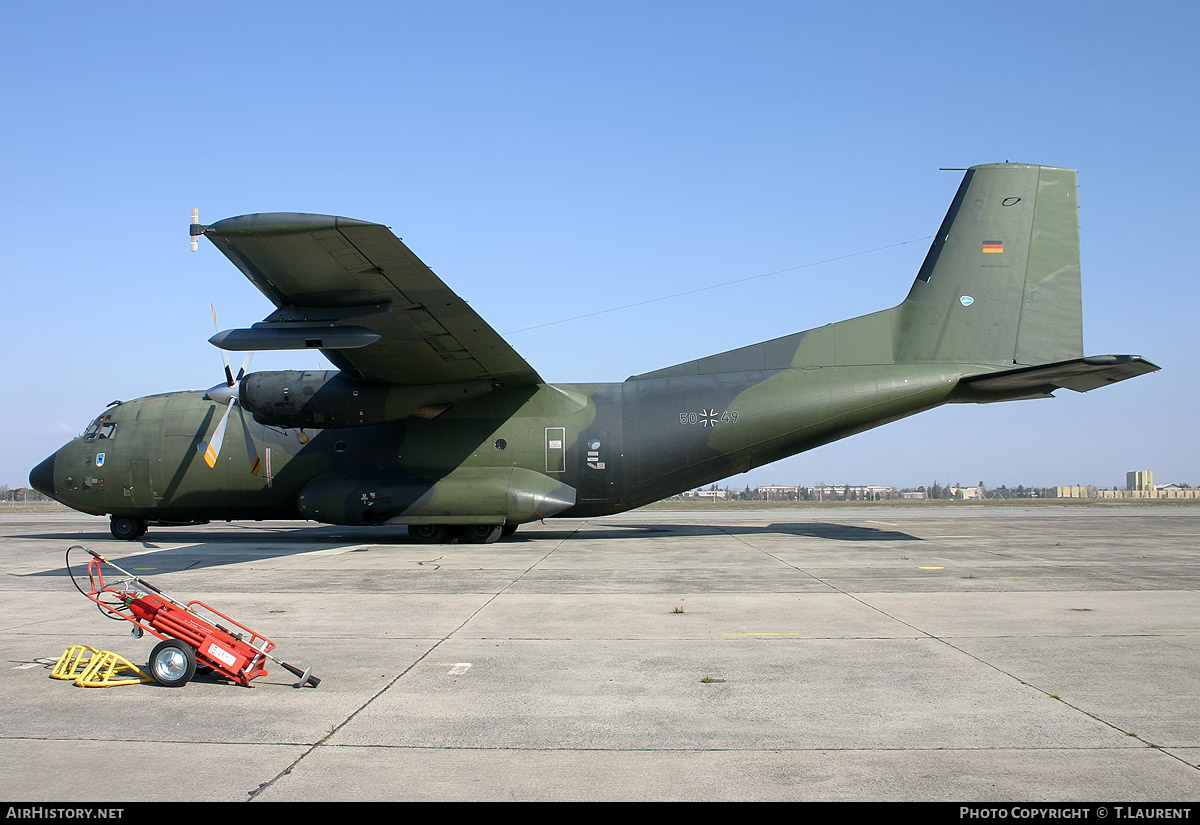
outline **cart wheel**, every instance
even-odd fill
[[[149,669],[156,682],[167,687],[177,687],[185,685],[196,674],[197,664],[194,650],[189,644],[173,639],[161,641],[153,650],[149,660]]]

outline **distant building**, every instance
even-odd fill
[[[1152,492],[1156,489],[1153,480],[1153,472],[1150,470],[1140,470],[1126,473],[1126,491],[1148,492]]]
[[[774,485],[770,486],[759,486],[759,491],[768,501],[777,500],[793,501],[799,500],[801,488],[798,486],[785,486]]]
[[[1194,488],[1187,488],[1174,484],[1169,484],[1156,487],[1155,494],[1157,498],[1180,499],[1195,499],[1200,498],[1200,489]]]
[[[49,502],[54,500],[30,488],[24,487],[19,487],[14,489],[0,489],[0,503],[7,504],[38,502]]]
[[[761,486],[757,489],[768,501],[827,500],[878,500],[892,497],[895,491],[894,487],[886,485],[846,485],[823,485],[801,486],[777,485]]]
[[[1102,499],[1149,499],[1156,498],[1155,491],[1121,490],[1108,490],[1098,489],[1096,492],[1096,497]]]
[[[1176,484],[1155,485],[1153,481],[1153,472],[1149,470],[1130,471],[1126,475],[1126,490],[1096,490],[1095,497],[1103,499],[1200,499],[1200,488],[1183,487]]]
[[[725,500],[729,497],[726,490],[694,490],[681,493],[682,498],[696,498],[700,499]]]

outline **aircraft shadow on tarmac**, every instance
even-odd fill
[[[155,535],[159,541],[188,545],[183,547],[162,547],[152,539],[121,545],[122,549],[140,547],[146,552],[120,555],[118,563],[135,573],[160,574],[266,560],[358,544],[381,547],[398,546],[435,547],[412,541],[403,528],[328,526],[274,531],[257,529],[235,532],[210,533],[202,530],[172,530]],[[514,535],[486,548],[491,552],[502,553],[505,549],[568,539],[585,540],[680,538],[691,536],[738,535],[764,537],[774,534],[838,541],[859,542],[922,541],[919,537],[900,531],[833,523],[775,523],[763,526],[741,525],[605,524],[602,528],[566,529]],[[15,538],[62,540],[65,548],[75,545],[96,549],[112,542],[108,532],[24,535]],[[88,557],[84,551],[76,551],[70,561],[76,576],[84,575]],[[26,575],[37,576],[67,576],[66,566]],[[485,545],[463,544],[463,548],[481,548]]]
[[[602,540],[639,536],[649,539],[668,535],[675,538],[690,536],[715,536],[724,535],[765,536],[773,534],[783,534],[840,541],[922,541],[919,537],[899,531],[823,522],[806,523],[773,523],[769,525],[663,524],[606,524],[603,529],[592,528],[576,530],[542,531],[534,537],[526,536],[524,540],[537,541],[551,539],[560,540],[569,536],[577,539]],[[519,533],[504,541],[511,542],[522,537]],[[615,534],[613,530],[621,530],[621,534]]]

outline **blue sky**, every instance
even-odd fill
[[[1126,469],[1153,468],[1157,480],[1200,484],[1193,322],[1200,289],[1195,278],[1197,6],[1186,2],[1108,3],[505,2],[347,3],[7,3],[0,48],[3,88],[0,269],[6,294],[0,312],[9,358],[0,411],[0,484],[23,485],[31,467],[84,427],[110,400],[216,384],[222,359],[209,343],[212,301],[224,328],[249,325],[270,313],[270,304],[209,244],[190,254],[186,230],[192,206],[206,223],[254,211],[300,211],[339,214],[388,224],[550,381],[606,381],[895,305],[903,298],[961,176],[937,168],[1010,160],[1078,168],[1080,186],[1086,352],[1142,354],[1164,371],[1083,395],[1063,391],[1056,400],[942,408],[735,478],[730,485],[815,482],[913,485],[933,482],[1122,485]],[[317,367],[317,352],[257,355],[255,369]]]

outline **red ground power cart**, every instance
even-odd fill
[[[181,602],[143,579],[132,574],[88,548],[76,545],[67,550],[67,567],[69,574],[71,550],[84,550],[92,556],[87,568],[89,589],[85,591],[71,573],[76,588],[97,605],[105,616],[133,623],[135,637],[147,632],[161,640],[149,656],[148,671],[159,684],[171,687],[182,686],[192,679],[199,669],[205,669],[243,686],[249,686],[250,680],[267,674],[266,660],[270,659],[301,679],[294,687],[318,686],[320,679],[271,655],[275,645],[272,641],[200,601]],[[125,576],[109,585],[104,582],[102,565],[108,565]]]

